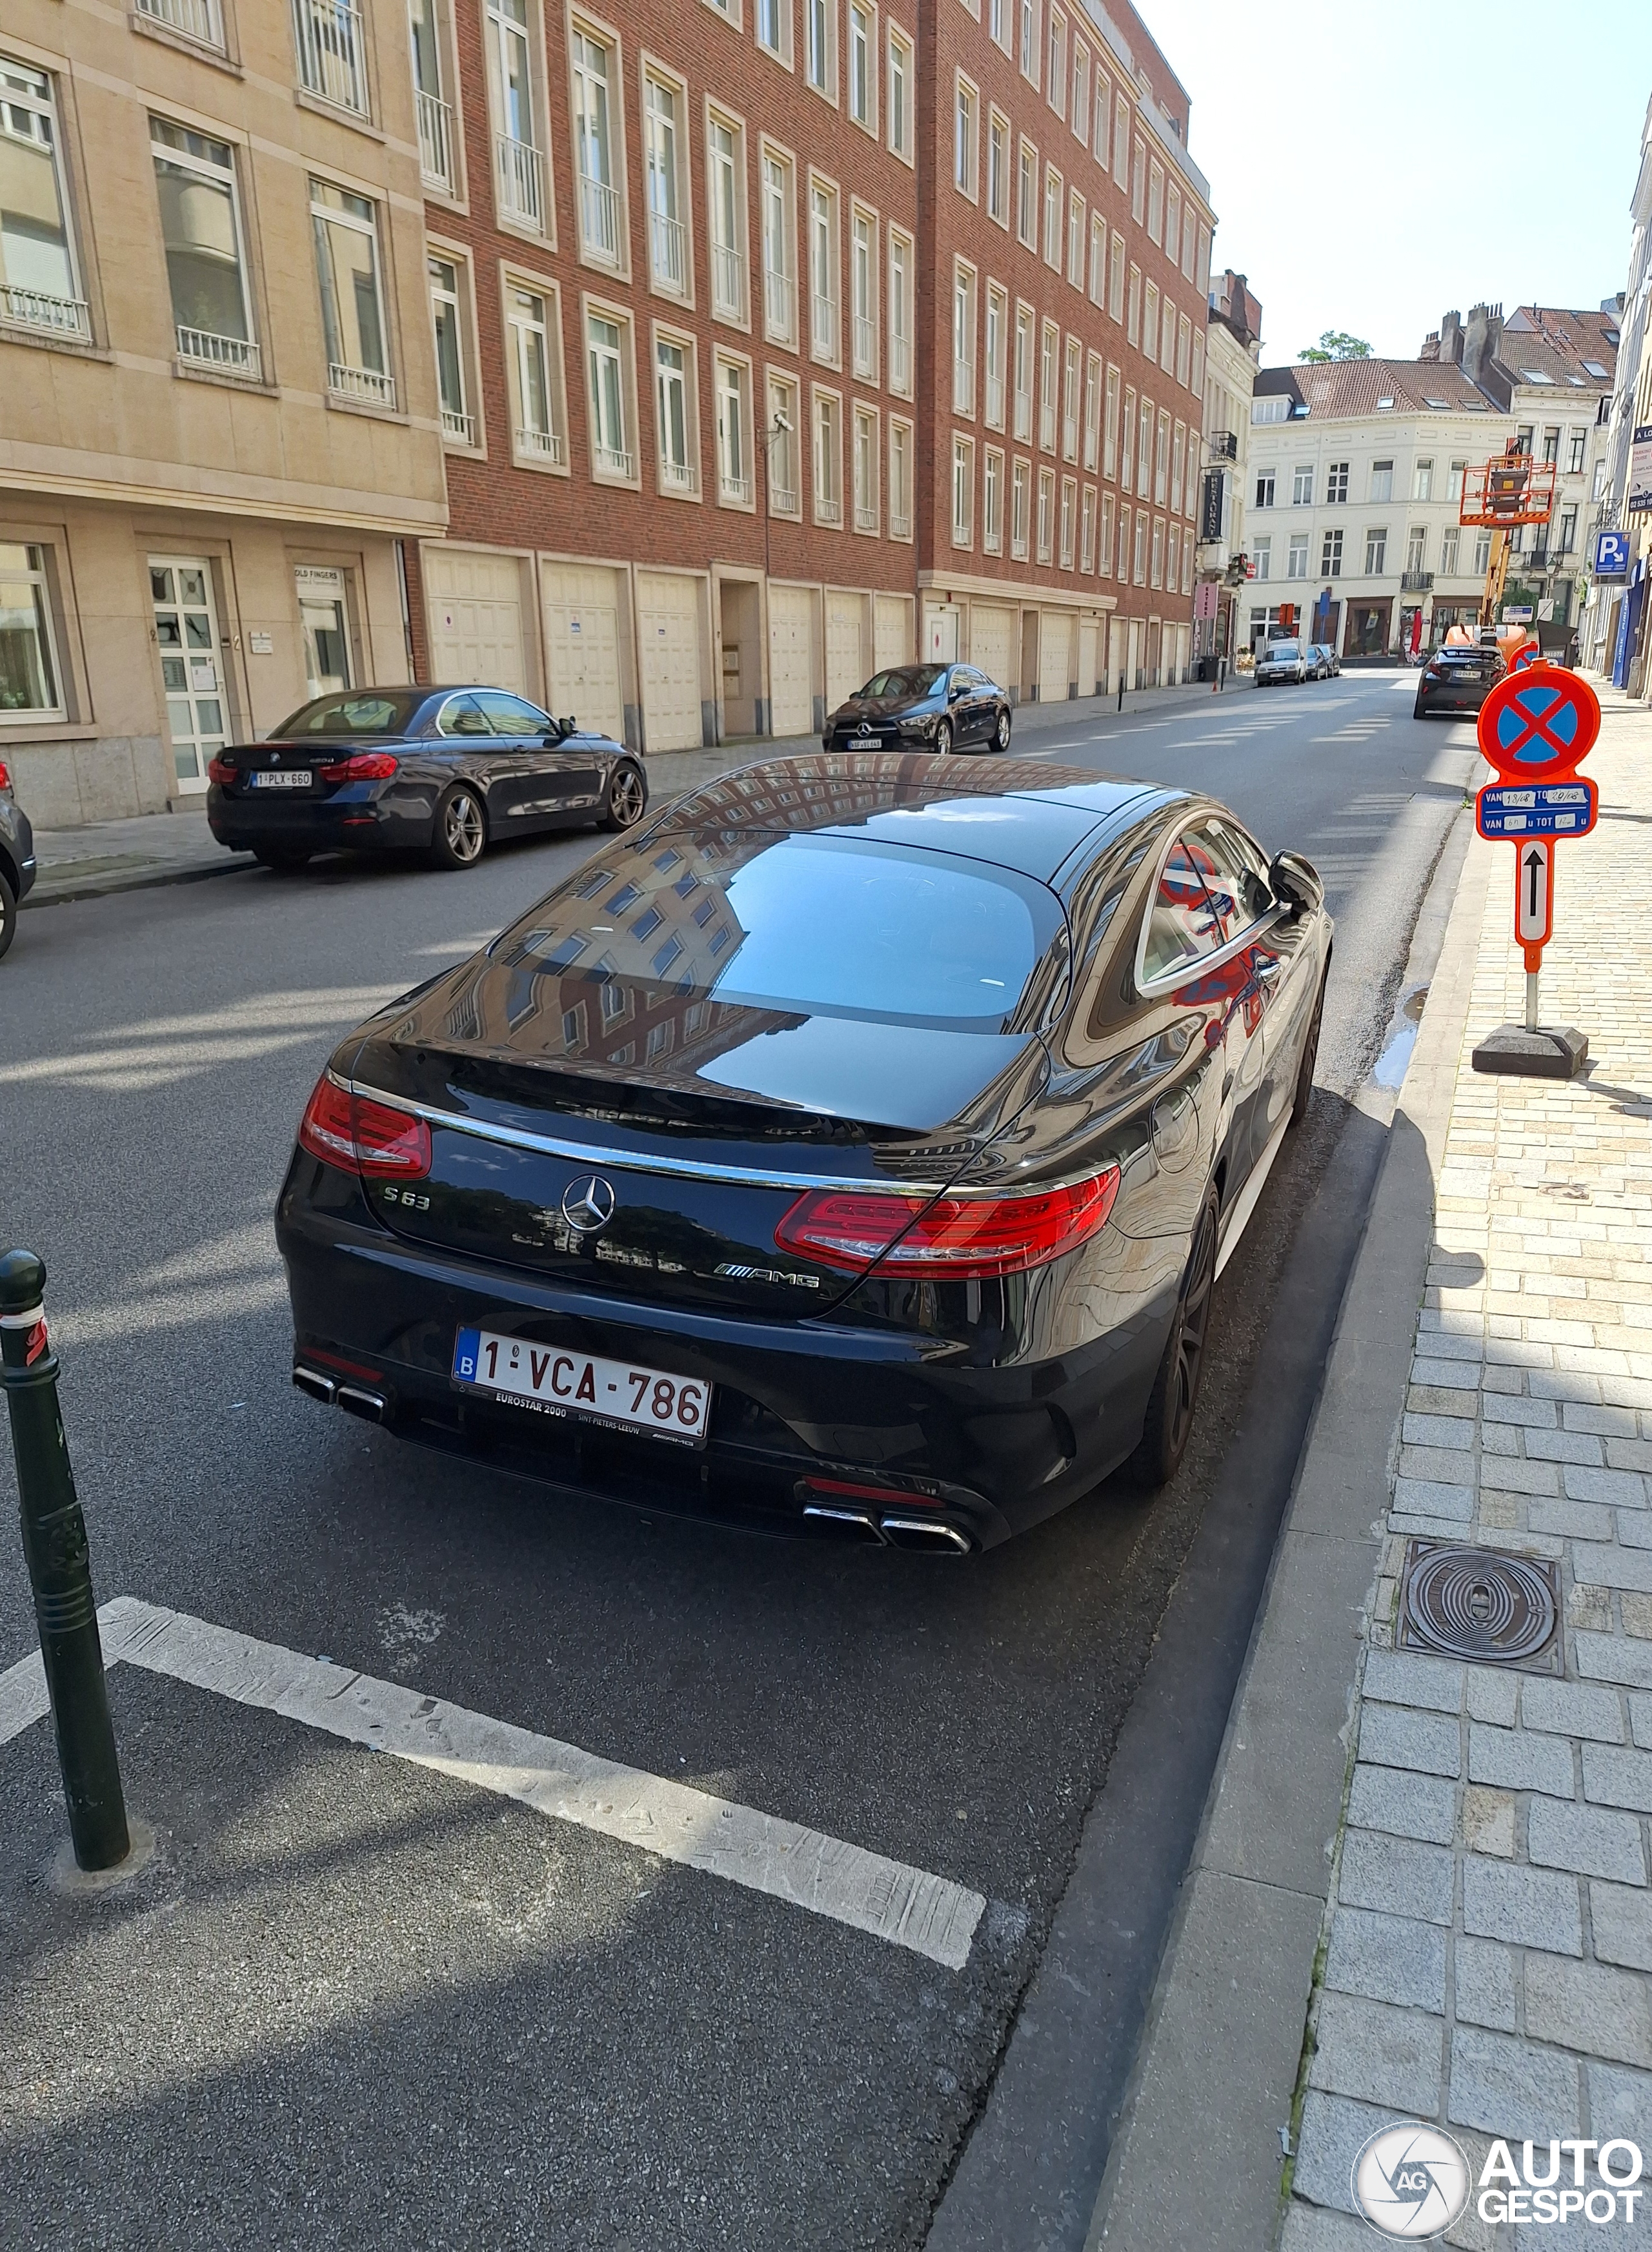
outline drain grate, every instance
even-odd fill
[[[1557,1673],[1563,1670],[1563,1649],[1558,1629],[1559,1612],[1558,1567],[1551,1560],[1414,1538],[1408,1542],[1401,1591],[1397,1640],[1399,1647],[1479,1662]]]

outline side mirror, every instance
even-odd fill
[[[961,699],[968,692],[966,685],[954,680],[950,683],[948,692],[948,702],[955,702]]]
[[[1322,907],[1324,894],[1322,883],[1312,864],[1301,855],[1288,851],[1277,853],[1269,866],[1269,882],[1275,897],[1286,905],[1295,920]]]

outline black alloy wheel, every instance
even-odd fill
[[[8,879],[0,873],[0,956],[3,956],[10,946],[16,932],[18,912],[17,899]]]
[[[635,825],[642,817],[646,804],[646,796],[642,775],[629,761],[616,764],[608,789],[606,810],[599,824],[607,831],[622,831]]]
[[[1011,721],[1008,710],[1000,709],[994,736],[995,746],[1000,754],[1008,753],[1011,737]]]
[[[445,794],[437,809],[429,854],[433,865],[448,870],[466,869],[477,864],[486,847],[486,825],[482,805],[474,792],[465,785],[456,785]]]
[[[1325,991],[1329,973],[1329,966],[1321,984],[1305,1041],[1297,1074],[1289,1120],[1292,1128],[1298,1125],[1306,1116],[1312,1099],[1315,1070],[1322,1029]]]
[[[949,720],[943,719],[938,724],[934,740],[934,747],[937,754],[944,756],[950,754],[954,747],[954,731]]]
[[[260,846],[253,848],[253,857],[263,866],[275,872],[295,872],[307,865],[313,854],[307,849],[299,847]]]
[[[1179,1467],[1192,1431],[1202,1377],[1218,1253],[1219,1206],[1213,1183],[1207,1190],[1194,1231],[1192,1246],[1163,1357],[1149,1397],[1142,1438],[1131,1463],[1142,1483],[1156,1489],[1168,1483]]]

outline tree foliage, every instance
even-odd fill
[[[1299,351],[1299,361],[1317,363],[1368,358],[1372,355],[1370,343],[1346,332],[1328,330],[1322,333],[1318,345],[1305,348]]]

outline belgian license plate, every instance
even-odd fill
[[[454,1380],[531,1410],[560,1417],[574,1416],[628,1429],[642,1430],[696,1447],[705,1443],[712,1389],[708,1383],[625,1362],[596,1358],[474,1328],[461,1328],[457,1333],[452,1370]]]
[[[258,770],[247,776],[251,784],[254,789],[308,789],[312,783],[312,775],[309,770]]]
[[[878,747],[878,739],[874,735],[868,733],[862,733],[851,739],[849,747],[858,750],[876,750]]]

